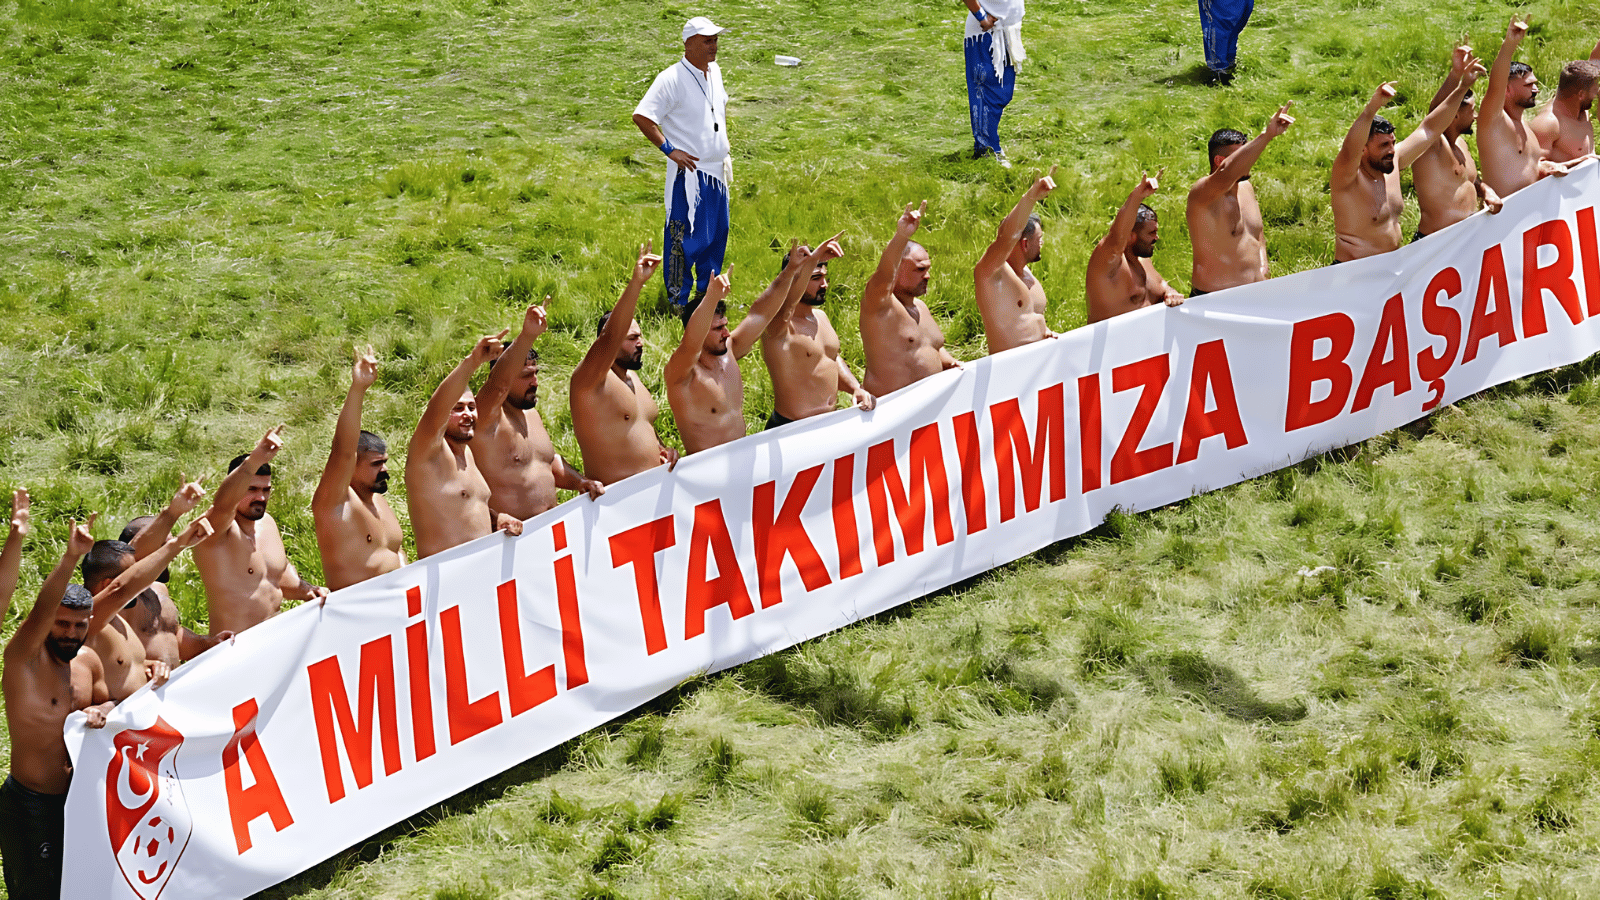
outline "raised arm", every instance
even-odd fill
[[[710,328],[717,304],[724,301],[730,287],[729,276],[725,271],[710,280],[707,291],[685,324],[682,337],[664,367],[663,379],[666,384],[678,384],[688,379]]]
[[[312,499],[312,508],[314,512],[332,509],[345,501],[356,466],[364,396],[376,379],[376,360],[371,347],[356,351],[352,369],[350,386],[338,417],[328,459]]]
[[[1466,45],[1464,37],[1462,43],[1453,49],[1450,69],[1443,82],[1430,101],[1428,108],[1430,112],[1438,107],[1453,92],[1463,76],[1467,68],[1467,59],[1473,58],[1471,46]]]
[[[504,329],[497,334],[481,337],[465,357],[441,382],[432,395],[420,418],[409,444],[409,452],[415,454],[432,453],[443,438],[452,410],[468,388],[472,374],[488,360],[498,355],[502,348],[502,340],[510,329]]]
[[[1444,102],[1432,108],[1416,129],[1396,146],[1396,167],[1402,169],[1410,167],[1449,126],[1459,109],[1465,95],[1486,71],[1477,57],[1469,57],[1469,64]]]
[[[13,496],[13,506],[9,532],[3,549],[0,553],[0,625],[3,625],[11,601],[19,581],[22,546],[29,532],[30,499],[26,489],[16,489]]]
[[[927,204],[925,199],[916,210],[908,203],[898,220],[895,234],[888,243],[877,267],[867,283],[861,299],[862,307],[865,313],[867,304],[893,302],[892,291],[896,275],[907,245],[918,229]]]
[[[597,390],[602,384],[627,334],[635,313],[639,296],[643,286],[661,263],[661,257],[651,253],[651,244],[647,241],[641,247],[629,282],[601,332],[572,374],[569,389],[573,394]]]
[[[150,586],[181,552],[210,537],[213,528],[207,518],[202,516],[195,519],[182,532],[165,540],[161,548],[136,562],[117,576],[96,594],[88,632],[95,635],[111,618],[141,592]]]
[[[1226,158],[1215,171],[1202,178],[1191,188],[1190,199],[1203,204],[1208,204],[1218,199],[1246,176],[1272,140],[1286,132],[1295,120],[1289,113],[1293,104],[1292,100],[1279,108],[1269,121],[1263,133],[1245,144]]]
[[[779,308],[766,324],[766,328],[774,338],[784,333],[784,324],[792,313],[793,307],[805,293],[803,287],[797,292],[792,290],[796,283],[809,284],[810,273],[804,271],[804,262],[807,256],[798,253],[799,240],[793,238],[784,258],[784,267],[758,299],[757,304],[771,295],[782,299]]]
[[[237,505],[247,494],[251,480],[260,467],[269,463],[282,448],[281,424],[268,430],[251,452],[245,461],[228,474],[218,486],[211,506],[204,515],[210,522],[214,532],[222,532],[233,519]]]
[[[1049,173],[1035,182],[1024,192],[1023,196],[999,226],[996,239],[992,242],[975,266],[975,278],[985,278],[993,275],[1005,264],[1012,250],[1020,239],[1037,202],[1049,194],[1055,187],[1053,176],[1057,168],[1053,164]]]
[[[844,255],[837,239],[842,235],[842,231],[827,240],[805,257],[789,282],[787,292],[775,291],[771,285],[752,305],[745,316],[730,334],[729,349],[736,359],[741,359],[751,351],[763,332],[773,323],[784,319],[804,294],[815,268]],[[792,261],[798,241],[796,241],[787,258]]]
[[[63,556],[42,585],[34,605],[5,646],[4,658],[8,667],[18,660],[36,653],[48,636],[61,601],[74,576],[79,560],[93,547],[92,527],[98,514],[91,514],[87,522],[81,525],[71,521],[67,548]]]
[[[1353,122],[1344,139],[1332,167],[1330,181],[1335,185],[1342,185],[1354,181],[1360,173],[1360,164],[1367,144],[1371,136],[1371,128],[1375,116],[1396,94],[1395,81],[1380,84],[1361,112]]]
[[[1114,218],[1107,235],[1099,241],[1091,254],[1092,264],[1115,265],[1129,242],[1137,222],[1139,207],[1159,190],[1159,179],[1164,173],[1164,167],[1153,177],[1143,174]]]
[[[1527,32],[1528,23],[1514,16],[1510,20],[1505,36],[1489,73],[1487,85],[1481,98],[1478,113],[1478,123],[1480,128],[1490,121],[1495,121],[1495,116],[1504,116],[1504,105],[1508,90],[1510,67],[1516,51]]]
[[[181,518],[196,508],[206,494],[199,480],[185,482],[181,474],[179,479],[184,482],[173,496],[172,501],[138,531],[129,542],[134,549],[136,559],[142,558],[159,549]]]
[[[477,402],[480,418],[488,411],[498,409],[509,394],[512,384],[520,374],[534,342],[547,330],[546,304],[551,300],[548,294],[541,304],[529,307],[525,312],[521,331],[499,358],[507,360],[507,365],[493,365],[487,378],[477,393]]]

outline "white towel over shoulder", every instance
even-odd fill
[[[996,78],[1003,78],[1004,68],[1007,64],[1016,67],[1027,58],[1021,38],[1021,25],[1025,12],[1025,0],[982,0],[980,7],[997,19],[997,23],[988,33],[995,35],[991,45],[991,56]],[[970,41],[985,33],[974,17],[970,14],[965,17],[964,39]]]

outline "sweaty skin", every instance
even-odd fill
[[[922,298],[930,282],[931,262],[925,248],[908,245],[927,206],[924,200],[918,209],[908,204],[898,221],[896,229],[862,295],[860,309],[860,330],[866,362],[865,389],[876,397],[882,397],[945,369],[960,368],[960,363],[944,349],[945,337]]]
[[[984,324],[988,351],[991,355],[1053,336],[1045,319],[1047,299],[1043,288],[1027,266],[1041,258],[1043,230],[1041,225],[1027,239],[1022,236],[1036,204],[1055,188],[1053,165],[1050,174],[1036,181],[1002,222],[996,237],[974,268],[976,301]]]
[[[364,395],[376,380],[376,360],[369,348],[356,354],[348,393],[338,418],[328,460],[312,499],[313,522],[329,590],[337,590],[402,567],[405,563],[402,528],[396,514],[377,488],[387,485],[387,452],[362,452],[358,449]]]
[[[791,277],[804,286],[798,300],[791,289],[785,302],[761,336],[762,354],[773,385],[775,413],[792,422],[836,410],[838,393],[848,394],[856,405],[871,410],[876,399],[862,388],[846,362],[840,358],[840,339],[823,307],[827,290],[827,259],[843,257],[836,239],[820,246],[814,251],[802,246],[789,253],[784,270],[768,289],[777,290],[793,264],[801,268]],[[802,277],[810,260],[821,260],[811,265],[809,277]]]
[[[659,406],[637,374],[644,348],[641,329],[633,318],[640,290],[662,261],[646,244],[642,245],[629,283],[599,335],[570,378],[569,395],[574,431],[583,455],[585,472],[607,485],[663,464],[674,465],[678,454],[661,443],[654,428]]]
[[[1221,149],[1211,161],[1212,172],[1190,186],[1185,215],[1193,247],[1192,290],[1212,292],[1265,280],[1271,276],[1264,239],[1264,224],[1253,186],[1244,180],[1271,140],[1285,133],[1295,120],[1288,113],[1292,100],[1277,111],[1262,134],[1247,143]]]
[[[1481,199],[1491,213],[1497,213],[1503,204],[1500,198],[1479,176],[1477,165],[1464,136],[1472,133],[1476,117],[1476,97],[1458,101],[1454,118],[1442,134],[1429,140],[1423,151],[1412,164],[1413,182],[1421,215],[1418,230],[1424,236],[1436,233],[1476,213]],[[1470,47],[1461,46],[1453,54],[1451,70],[1430,104],[1430,114],[1455,94],[1472,57]]]
[[[305,582],[289,560],[277,524],[265,510],[271,491],[271,477],[254,474],[275,457],[282,445],[278,425],[266,433],[243,463],[229,473],[219,486],[206,516],[215,533],[194,551],[194,559],[206,590],[210,631],[241,633],[278,613],[286,597],[301,600],[326,599],[328,589]]]
[[[468,388],[470,377],[480,366],[500,354],[506,329],[497,335],[480,338],[466,357],[444,379],[429,400],[411,439],[405,469],[411,520],[419,559],[501,530],[514,537],[522,532],[522,521],[491,508],[489,486],[475,464],[472,447],[477,419],[475,398]]]
[[[535,406],[539,368],[536,356],[531,354],[533,342],[546,330],[545,305],[531,306],[525,314],[522,330],[498,359],[478,393],[478,419],[474,443],[474,461],[490,489],[490,505],[497,510],[523,521],[554,507],[558,501],[557,488],[587,492],[592,499],[604,494],[604,484],[588,477],[557,454]]]
[[[1567,94],[1558,93],[1555,99],[1536,115],[1530,125],[1545,152],[1545,159],[1557,163],[1571,163],[1580,161],[1595,152],[1594,127],[1590,117],[1600,93],[1600,82],[1593,82],[1585,88],[1581,87]],[[1600,62],[1600,43],[1588,58],[1590,63]]]
[[[1371,134],[1371,126],[1378,111],[1396,95],[1393,82],[1380,85],[1350,128],[1332,167],[1330,185],[1336,235],[1335,259],[1339,261],[1350,261],[1397,250],[1402,242],[1400,218],[1404,208],[1400,174],[1444,134],[1464,96],[1485,70],[1476,59],[1470,59],[1463,76],[1449,95],[1429,112],[1417,129],[1397,144],[1393,134]]]
[[[1091,324],[1118,315],[1159,304],[1179,306],[1185,300],[1154,268],[1150,258],[1159,239],[1157,220],[1137,222],[1140,204],[1159,189],[1161,171],[1155,177],[1142,177],[1118,212],[1106,236],[1099,241],[1091,253],[1086,270],[1087,321]]]
[[[696,453],[746,436],[743,406],[743,381],[738,361],[748,354],[790,292],[798,295],[805,285],[794,276],[802,266],[785,267],[793,270],[782,294],[771,286],[758,297],[743,320],[730,331],[725,314],[715,311],[719,303],[724,303],[730,289],[729,272],[721,273],[709,283],[708,291],[685,324],[683,337],[664,368],[667,397],[687,453]],[[791,259],[795,244],[791,243]]]
[[[1524,120],[1523,113],[1534,106],[1538,93],[1538,79],[1531,71],[1514,81],[1510,80],[1510,68],[1514,54],[1527,32],[1527,23],[1514,17],[1511,21],[1490,73],[1478,113],[1477,138],[1483,178],[1503,199],[1547,175],[1565,175],[1565,168],[1561,164],[1544,161],[1545,152],[1539,138]]]

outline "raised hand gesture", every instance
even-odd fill
[[[1515,44],[1519,44],[1526,35],[1528,28],[1528,23],[1525,17],[1514,14],[1510,19],[1506,33],[1505,39]]]
[[[1048,174],[1040,178],[1031,185],[1027,193],[1036,200],[1041,199],[1055,189],[1056,185],[1053,179],[1057,167],[1053,164]]]
[[[10,521],[10,531],[19,538],[26,537],[29,531],[30,519],[30,498],[25,488],[19,488],[14,491],[12,514]]]
[[[662,261],[661,256],[651,253],[651,242],[647,240],[640,248],[633,274],[633,279],[641,283],[648,280]]]
[[[529,307],[525,313],[523,323],[523,333],[528,334],[535,340],[547,330],[547,318],[546,305],[551,299],[548,294],[540,304]]]
[[[1465,34],[1460,44],[1454,48],[1452,53],[1451,72],[1459,78],[1469,67],[1469,60],[1473,58],[1472,48],[1467,44]]]
[[[731,289],[731,285],[729,273],[732,267],[731,262],[725,271],[719,273],[708,282],[707,292],[702,302],[709,303],[712,308],[725,299]]]
[[[1289,113],[1294,101],[1290,100],[1279,108],[1267,125],[1266,132],[1270,139],[1280,136],[1287,132],[1295,120]]]
[[[920,228],[920,221],[926,210],[927,201],[923,200],[918,208],[914,209],[912,204],[908,203],[897,224],[896,236],[909,239]]]
[[[1159,189],[1159,180],[1164,174],[1164,167],[1159,170],[1155,176],[1150,176],[1146,173],[1142,173],[1141,180],[1132,192],[1141,201],[1155,194]]]
[[[189,549],[203,542],[213,534],[214,528],[206,517],[201,517],[194,520],[175,538],[180,549]]]
[[[843,229],[825,241],[812,251],[811,257],[815,265],[822,265],[832,260],[842,258],[844,253],[838,239],[843,235]]]
[[[69,554],[79,557],[87,554],[93,547],[95,540],[92,534],[92,528],[99,513],[91,513],[86,523],[78,524],[75,520],[71,520],[69,524],[70,531],[68,545]]]
[[[1373,103],[1380,107],[1386,104],[1396,96],[1397,90],[1397,82],[1393,81],[1381,83],[1374,92],[1372,99]]]
[[[1487,70],[1478,57],[1469,54],[1466,64],[1460,75],[1461,79],[1469,88],[1487,73]]]
[[[169,505],[170,510],[174,517],[180,518],[196,508],[205,495],[205,491],[197,479],[196,481],[185,481],[174,495]],[[184,480],[180,473],[180,481]]]
[[[270,462],[282,448],[283,442],[281,435],[281,431],[284,426],[280,424],[270,428],[258,442],[254,452],[260,454],[263,462]]]
[[[369,346],[355,350],[351,380],[353,386],[365,390],[375,383],[377,361],[372,348]]]
[[[473,359],[480,363],[498,357],[504,349],[503,339],[509,334],[510,329],[506,328],[494,335],[487,335],[480,338],[474,346],[471,355]]]

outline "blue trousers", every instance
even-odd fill
[[[998,123],[1002,112],[1012,99],[1015,85],[1015,68],[1010,65],[1004,66],[1002,78],[996,78],[992,61],[992,43],[995,37],[990,33],[983,33],[975,38],[964,40],[964,46],[971,126],[976,151],[999,151]]]
[[[721,182],[698,171],[693,173],[680,170],[674,184],[672,212],[666,221],[663,244],[663,274],[671,304],[681,307],[689,302],[692,290],[704,294],[714,271],[722,271],[730,223],[728,193]],[[685,181],[686,177],[698,177],[700,192],[691,232],[688,219]]]
[[[1246,26],[1253,10],[1254,0],[1198,0],[1207,67],[1214,71],[1223,72],[1233,69],[1236,60],[1239,35]]]

